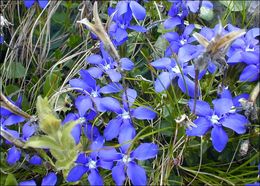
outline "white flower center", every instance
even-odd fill
[[[220,118],[216,115],[212,115],[211,119],[210,119],[213,124],[217,124]]]
[[[229,112],[230,113],[235,113],[236,112],[236,108],[233,106],[232,106]]]
[[[255,49],[250,47],[251,46],[247,46],[245,50],[248,52],[252,52],[256,50]]]
[[[124,111],[121,115],[122,118],[125,119],[130,119],[130,117],[129,112],[128,112],[124,110]]]
[[[96,161],[91,160],[88,164],[89,168],[91,169],[95,169],[96,167]]]
[[[186,39],[182,39],[181,41],[180,39],[180,43],[183,45],[188,41]]]
[[[105,70],[109,70],[111,68],[109,64],[106,64],[104,67]]]
[[[181,73],[181,71],[179,67],[178,66],[177,64],[173,69],[172,67],[172,71],[176,73]]]
[[[126,164],[130,162],[131,160],[131,159],[128,155],[124,155],[122,161]]]
[[[95,98],[96,97],[98,97],[98,92],[96,91],[92,91],[91,94],[91,96]]]

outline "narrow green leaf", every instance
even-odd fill
[[[61,80],[61,73],[55,72],[51,74],[49,74],[46,78],[46,80],[43,87],[43,92],[44,96],[48,97],[48,96],[53,94],[58,88],[60,84]]]

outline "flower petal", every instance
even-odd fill
[[[247,65],[249,66],[245,67],[241,74],[239,78],[239,81],[245,82],[248,81],[246,82],[251,82],[255,81],[259,79],[259,70],[257,66],[255,65]]]
[[[96,88],[96,82],[94,78],[93,80],[93,78],[89,73],[87,70],[80,70],[80,75],[83,80],[88,84],[88,86],[95,90]]]
[[[121,145],[121,147],[120,148],[123,153],[127,152],[128,149],[131,144],[131,140],[135,137],[136,133],[135,129],[134,128],[131,124],[125,124],[121,126],[120,129],[118,140]]]
[[[25,120],[23,117],[16,115],[13,114],[9,116],[3,123],[3,125],[8,126],[22,122]]]
[[[212,111],[209,104],[206,102],[201,100],[197,100],[196,105],[196,107],[195,114],[199,116],[206,116],[211,115]],[[189,100],[188,104],[191,111],[193,111],[194,104],[194,100],[192,99],[190,100]]]
[[[158,151],[158,145],[151,143],[143,143],[139,145],[133,152],[132,156],[137,159],[140,160],[145,160],[153,158],[157,155]]]
[[[36,182],[33,180],[26,180],[28,181],[23,181],[19,183],[19,186],[36,186]]]
[[[156,113],[151,109],[140,106],[140,107],[135,108],[132,113],[132,116],[138,119],[143,120],[147,120],[145,119],[149,120],[154,119],[156,117]]]
[[[24,124],[22,130],[23,135],[22,135],[24,140],[26,140],[35,133],[36,129],[36,126],[32,124],[31,124],[28,122]]]
[[[162,72],[157,78],[154,84],[155,88],[156,93],[157,92],[161,92],[165,90],[167,90],[171,83],[172,79],[172,78],[169,72]]]
[[[164,28],[167,29],[172,29],[176,26],[181,24],[182,22],[181,18],[179,17],[172,17],[167,19],[166,19],[164,23]]]
[[[105,183],[103,183],[103,179],[100,175],[98,171],[95,169],[91,169],[91,172],[88,176],[88,180],[91,186],[101,186]]]
[[[107,125],[105,129],[104,130],[104,137],[105,137],[107,141],[111,140],[117,137],[118,136],[120,127],[122,123],[122,119],[115,118],[115,119],[110,120]]]
[[[92,104],[92,102],[89,96],[81,96],[77,97],[75,101],[75,105],[78,111],[80,116],[83,117],[89,109],[93,107]]]
[[[68,182],[74,182],[79,181],[84,174],[88,171],[88,168],[86,166],[80,165],[76,165],[78,166],[73,167],[68,174],[67,179]]]
[[[233,103],[231,99],[223,98],[219,98],[221,99],[216,99],[212,101],[212,102],[214,106],[215,113],[219,116],[223,116],[221,115],[228,113],[233,105]]]
[[[243,52],[242,54],[241,52],[242,58],[242,62],[244,62],[248,64],[249,65],[254,64],[258,64],[259,62],[259,53],[255,52]]]
[[[81,89],[86,90],[90,88],[86,82],[84,80],[80,79],[71,79],[69,82],[70,86],[72,87],[83,88]]]
[[[126,178],[124,168],[124,164],[120,164],[116,165],[116,166],[112,168],[112,177],[116,184],[117,185],[123,185],[124,182]]]
[[[78,144],[80,140],[81,134],[81,126],[82,125],[78,124],[71,130],[71,134],[74,139],[75,143]]]
[[[245,133],[246,131],[246,124],[250,123],[249,122],[246,118],[245,116],[235,113],[233,114],[231,114],[222,121],[222,125],[235,131],[236,133],[241,134]]]
[[[86,153],[82,152],[83,153],[78,154],[78,156],[75,162],[81,164],[86,164],[88,161],[88,156],[87,158]]]
[[[9,149],[7,155],[7,159],[6,159],[8,164],[12,165],[16,163],[20,158],[21,157],[21,153],[19,149],[17,149],[14,145],[13,147]]]
[[[89,67],[91,68],[87,68],[89,69],[87,70],[92,77],[96,78],[100,78],[101,77],[103,73],[101,69],[97,67]]]
[[[128,2],[124,1],[119,1],[116,6],[116,10],[118,11],[118,16],[120,16],[124,14],[128,11]]]
[[[126,58],[121,58],[119,62],[121,63],[121,68],[124,70],[128,70],[128,71],[133,69],[134,68],[134,64],[130,59]]]
[[[224,88],[221,94],[220,95],[221,99],[222,98],[232,99],[232,96],[230,91],[228,90],[230,89]]]
[[[183,75],[179,75],[178,81],[178,85],[179,87],[182,91],[184,93],[190,96],[190,97],[194,97],[195,91],[195,83],[189,78],[185,75],[181,76]],[[198,96],[200,95],[200,91],[198,89]]]
[[[30,158],[29,162],[30,164],[37,165],[41,165],[42,164],[42,160],[38,155],[34,155]]]
[[[228,141],[228,137],[226,133],[221,126],[214,125],[214,126],[211,133],[212,142],[215,150],[219,152],[223,151],[223,150],[225,147]]]
[[[197,127],[192,127],[192,129],[188,128],[186,130],[186,135],[191,136],[197,136],[199,137],[205,135],[205,134],[212,126],[210,121],[203,117],[200,117],[193,121],[193,122],[196,126]]]
[[[115,148],[111,147],[105,147],[103,151],[102,149],[99,153],[99,158],[103,160],[104,161],[114,161],[118,160],[122,157],[120,153],[117,152]]]
[[[24,4],[26,7],[27,8],[33,7],[32,6],[35,2],[35,0],[24,0]]]
[[[110,161],[108,161],[98,160],[97,165],[98,167],[102,167],[104,169],[111,170],[113,166],[113,161],[108,162]]]
[[[46,7],[49,1],[50,0],[38,0],[39,6],[43,9]]]
[[[114,69],[109,69],[111,70],[107,70],[106,72],[111,80],[113,81],[111,82],[119,82],[121,79],[121,74]]]
[[[130,1],[130,4],[129,4],[133,14],[138,20],[142,20],[144,19],[146,15],[146,11],[144,7],[143,7],[138,3],[135,1]]]
[[[159,70],[163,70],[168,68],[166,67],[169,67],[171,64],[171,59],[169,58],[163,57],[165,58],[162,58],[158,59],[151,63],[150,64],[154,67]]]
[[[88,57],[87,56],[86,61],[91,64],[99,65],[103,59],[102,58],[100,55],[92,55]]]
[[[118,26],[114,35],[116,41],[119,43],[126,41],[128,37],[128,34],[126,30],[119,27]]]
[[[105,98],[101,98],[101,103],[102,107],[108,111],[112,111],[116,113],[120,113],[121,112],[121,108],[120,104],[116,99],[109,97],[103,97]]]
[[[187,37],[191,34],[195,27],[194,24],[190,24],[186,26],[184,32],[183,31],[183,36],[186,36]]]
[[[133,104],[137,96],[137,92],[133,89],[127,88],[125,92],[124,92],[122,96],[122,100],[124,105],[125,110],[127,110],[129,105],[130,108]]]
[[[147,32],[147,29],[142,26],[136,25],[130,25],[128,28],[137,32],[141,32],[142,33]]]
[[[103,87],[99,89],[99,92],[104,94],[115,93],[120,92],[123,88],[121,84],[119,83],[112,83],[114,82],[110,83]]]
[[[200,51],[199,51],[197,46],[192,45],[188,44],[185,45],[179,49],[178,54],[178,61],[181,63],[187,62],[196,57],[200,54]]]
[[[128,165],[127,170],[127,174],[130,179],[132,184],[138,186],[142,185],[146,185],[147,180],[146,176],[146,172],[145,171],[142,167],[138,165],[134,162],[130,162]]]
[[[54,186],[55,185],[57,181],[57,177],[55,173],[54,172],[50,172],[48,175],[43,178],[42,183],[41,185],[44,186]]]

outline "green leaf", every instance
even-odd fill
[[[26,69],[25,68],[22,64],[23,63],[14,62],[12,63],[10,63],[10,64],[6,70],[6,77],[10,79],[13,78],[21,78],[25,77],[26,73]]]
[[[42,136],[34,136],[29,139],[25,144],[25,148],[29,147],[36,148],[41,148],[56,149],[60,149],[60,146],[57,141],[56,141],[52,138],[46,135]]]
[[[3,185],[8,186],[13,186],[18,185],[17,181],[14,175],[12,174],[8,174],[7,179],[6,177],[5,184]]]
[[[46,97],[44,99],[40,96],[38,96],[36,106],[38,114],[39,120],[39,126],[41,130],[45,133],[49,135],[56,135],[57,132],[60,128],[61,124],[61,120],[57,118],[54,114],[54,113],[50,107],[50,106]]]
[[[159,37],[158,38],[154,45],[154,48],[162,54],[163,54],[169,44],[167,43],[169,43],[166,39],[161,36]]]
[[[44,83],[43,89],[43,93],[45,97],[47,97],[53,94],[59,87],[61,80],[61,73],[56,72],[49,74],[46,78],[45,85]]]
[[[218,1],[232,11],[242,11],[244,7],[245,2],[241,1],[235,1],[231,0],[233,1]]]
[[[78,152],[77,151],[76,149],[73,149],[68,152],[67,153],[66,159],[57,159],[56,164],[55,162],[55,167],[59,170],[65,170],[63,169],[67,170],[70,169],[72,164],[73,164],[77,157]]]

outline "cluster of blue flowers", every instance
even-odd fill
[[[138,164],[136,160],[146,160],[157,157],[159,147],[153,143],[141,143],[136,148],[136,129],[134,123],[140,120],[152,120],[156,118],[156,112],[148,106],[136,106],[135,101],[138,95],[137,91],[122,83],[126,73],[134,68],[134,62],[124,57],[116,61],[100,42],[100,54],[94,54],[86,58],[88,69],[80,69],[80,77],[69,81],[70,86],[77,92],[74,104],[77,110],[67,114],[62,124],[81,118],[85,119],[85,123],[76,125],[71,132],[76,144],[79,144],[84,134],[90,142],[89,149],[90,153],[79,152],[75,165],[69,172],[66,179],[69,183],[79,181],[86,172],[90,185],[103,185],[103,179],[100,173],[101,169],[111,170],[113,179],[116,185],[122,185],[128,177],[133,185],[147,185],[147,177],[144,168]],[[151,65],[160,72],[154,84],[155,91],[159,93],[165,91],[176,81],[181,91],[192,99],[188,101],[189,108],[193,111],[195,90],[195,70],[192,61],[204,51],[203,46],[197,45],[192,33],[196,29],[193,24],[184,24],[185,18],[191,13],[197,13],[200,9],[200,1],[174,1],[168,13],[169,17],[164,23],[164,27],[170,31],[163,35],[169,44],[162,58],[154,60]],[[242,114],[241,105],[239,101],[242,98],[248,99],[248,93],[233,97],[231,92],[226,87],[218,97],[212,101],[214,108],[212,109],[209,103],[198,99],[195,111],[197,118],[192,122],[196,125],[186,129],[187,136],[203,136],[210,130],[214,149],[221,153],[227,144],[228,140],[226,129],[230,129],[240,135],[246,132],[246,126],[250,121]],[[109,28],[109,35],[114,45],[118,47],[128,41],[128,29],[140,32],[147,32],[146,28],[140,25],[138,20],[145,20],[146,10],[137,1],[119,1],[115,8],[109,8],[108,13],[112,18],[112,22]],[[251,82],[259,80],[259,46],[256,38],[259,34],[259,27],[250,30],[242,37],[233,42],[227,53],[227,64],[232,65],[243,62],[247,65],[240,75],[239,81],[246,82]],[[16,115],[1,106],[1,128],[19,140],[26,141],[37,132],[37,127],[28,121],[23,125],[22,134],[8,127],[25,121],[25,118]],[[7,140],[6,143],[11,145],[7,155],[7,161],[11,166],[21,159],[21,151]],[[199,33],[210,41],[217,34],[220,25],[216,25],[213,29],[206,27],[201,28]],[[50,172],[42,181],[42,185],[55,185],[57,181],[56,173]],[[210,60],[207,69],[199,73],[199,80],[208,73],[215,73],[217,67]],[[26,155],[28,162],[35,165],[42,165],[42,159],[37,155],[32,156]],[[238,29],[230,24],[222,31],[223,35]],[[202,1],[201,6],[212,10],[213,5],[208,1]],[[21,185],[37,185],[33,179],[19,183]],[[37,1],[24,0],[25,6],[29,8]],[[119,144],[118,148],[105,145],[109,140]],[[98,116],[107,114],[112,120],[107,121],[101,120]],[[45,8],[48,2],[40,0],[38,2],[41,8]],[[21,97],[14,105],[21,107]],[[103,127],[103,134],[98,130]],[[97,127],[94,122],[100,121]]]

